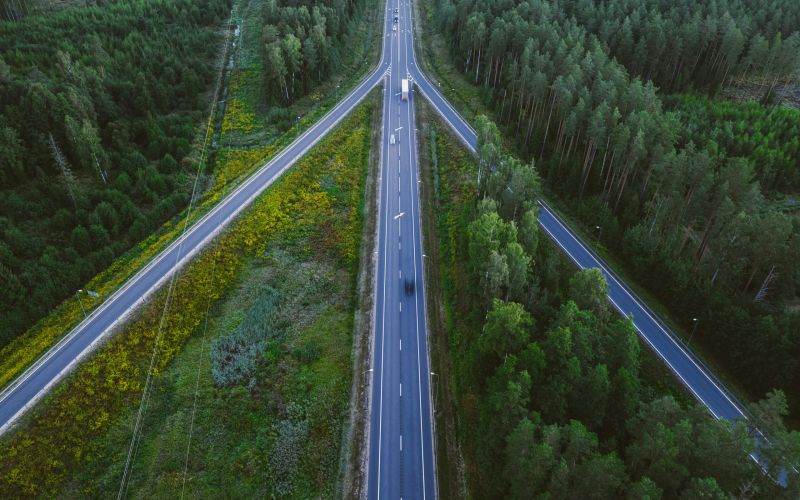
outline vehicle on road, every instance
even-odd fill
[[[395,25],[392,26],[392,31],[395,32],[397,31],[397,26]]]
[[[390,137],[390,144],[393,145],[396,143],[395,135],[393,134],[391,134]]]
[[[405,293],[408,295],[412,295],[415,291],[415,283],[413,279],[411,280],[406,279],[405,282]]]
[[[401,84],[401,100],[403,101],[407,101],[408,99],[409,87],[409,83],[408,79],[402,79]]]

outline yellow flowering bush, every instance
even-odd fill
[[[209,301],[216,301],[233,282],[243,266],[246,256],[262,254],[270,240],[288,231],[312,231],[335,225],[333,232],[334,247],[350,259],[360,234],[360,180],[365,174],[369,143],[372,100],[362,105],[325,140],[280,179],[248,209],[213,243],[188,265],[178,278],[169,301],[169,313],[159,328],[168,292],[161,290],[128,324],[56,389],[50,397],[35,410],[28,421],[0,444],[0,498],[13,498],[24,496],[54,496],[75,462],[92,459],[92,443],[125,409],[139,403],[151,356],[158,338],[154,368],[155,374],[159,374],[180,350],[188,338],[201,324]],[[357,192],[345,200],[336,200],[322,188],[321,179],[331,177],[341,184],[341,192]]]

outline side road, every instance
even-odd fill
[[[345,117],[381,80],[388,64],[383,54],[375,69],[340,102],[315,124],[297,138],[285,149],[257,171],[202,218],[190,227],[185,227],[182,236],[156,257],[67,335],[0,393],[0,434],[4,433],[29,409],[34,405],[83,359],[99,345],[140,305],[169,280],[208,243],[215,237],[245,208],[278,177],[289,168]]]

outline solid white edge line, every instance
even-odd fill
[[[414,194],[415,188],[419,189],[418,184],[414,182],[415,172],[414,166],[417,160],[416,148],[411,145],[417,140],[411,128],[416,128],[412,120],[413,95],[411,95],[407,104],[407,116],[409,131],[409,137],[407,146],[410,160],[409,167],[410,175],[408,176],[411,189],[411,208],[412,230],[414,273],[414,282],[418,283],[417,270],[417,251],[421,251],[417,243],[418,219],[421,215],[416,206],[418,201]],[[427,497],[425,471],[426,467],[425,452],[425,436],[423,422],[422,397],[423,387],[421,379],[420,336],[419,299],[420,293],[415,293],[415,314],[416,318],[415,325],[417,341],[416,343],[417,351],[418,386],[418,401],[420,433],[420,448],[422,467],[422,480],[423,500]],[[407,61],[408,42],[406,34],[406,60]],[[424,282],[420,288],[424,295]]]
[[[580,246],[589,257],[592,262],[599,268],[605,271],[617,285],[645,314],[672,343],[697,369],[723,396],[739,414],[741,416],[748,420],[747,416],[744,414],[738,404],[731,400],[726,391],[722,389],[694,359],[662,326],[649,312],[616,278],[605,266],[600,263],[581,241],[577,239],[546,204],[540,203],[543,208],[550,214],[553,219],[569,236],[572,240]],[[660,351],[656,351],[664,358]]]
[[[81,334],[86,326],[99,315],[110,307],[121,295],[138,281],[147,272],[158,264],[170,253],[185,242],[198,228],[220,212],[243,190],[249,187],[261,175],[318,128],[335,113],[346,110],[320,133],[309,145],[294,155],[293,159],[277,172],[251,196],[244,201],[225,218],[221,224],[181,258],[179,250],[176,256],[177,263],[106,328],[69,363],[61,370],[0,427],[0,436],[10,429],[21,416],[32,407],[103,341],[140,305],[163,285],[164,281],[177,272],[199,251],[258,197],[265,190],[308,151],[312,148],[356,106],[364,99],[369,92],[381,80],[375,78],[380,72],[385,60],[384,53],[373,71],[366,76],[357,86],[316,122],[292,141],[289,145],[252,174],[207,213],[189,227],[186,232],[158,254],[114,292],[102,303],[20,375],[0,392],[0,405],[6,400],[58,352],[67,344]],[[353,103],[347,104],[359,91],[363,93]],[[362,88],[369,83],[368,89]]]

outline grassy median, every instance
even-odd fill
[[[164,289],[115,337],[83,365],[22,423],[19,429],[3,438],[0,465],[0,496],[110,496],[118,490],[151,356],[155,352],[155,377],[133,459],[128,493],[137,496],[180,494],[186,469],[186,489],[193,496],[249,496],[294,495],[299,497],[330,496],[335,486],[350,385],[355,278],[360,247],[365,182],[371,134],[372,109],[378,94],[372,95],[324,141],[272,186],[232,226],[188,266],[178,279],[169,297]],[[220,377],[230,362],[234,373],[241,359],[216,356],[214,349],[227,353],[223,337],[240,335],[243,330],[262,332],[246,339],[255,364],[247,377]],[[200,378],[189,467],[184,469],[197,372]],[[263,329],[257,318],[267,315],[275,320]],[[170,301],[163,326],[159,327],[166,299]]]

